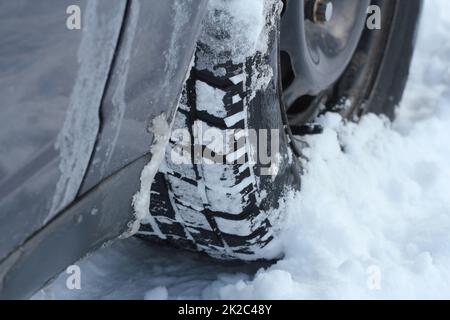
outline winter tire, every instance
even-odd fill
[[[246,55],[248,43],[245,27],[252,24],[239,23],[247,17],[248,12],[236,17],[236,12],[226,9],[242,0],[213,0],[204,21],[202,33],[198,41],[192,69],[184,87],[173,124],[173,133],[166,150],[165,160],[155,178],[151,192],[150,212],[153,220],[142,223],[138,236],[153,240],[162,240],[187,249],[206,253],[214,258],[248,260],[268,257],[268,246],[278,233],[284,217],[280,205],[280,199],[293,190],[299,190],[301,168],[299,159],[301,146],[292,137],[292,132],[301,135],[320,132],[313,120],[322,112],[340,112],[345,118],[356,119],[365,112],[383,113],[392,118],[403,91],[413,50],[414,31],[420,9],[420,1],[408,0],[371,1],[382,9],[382,30],[365,30],[359,17],[352,26],[358,34],[354,43],[346,44],[351,47],[336,53],[336,61],[345,62],[345,67],[334,75],[334,81],[322,81],[315,75],[315,85],[304,85],[304,81],[318,66],[310,65],[306,68],[304,60],[298,62],[306,42],[292,44],[292,34],[286,35],[286,19],[294,19],[292,13],[293,8],[309,10],[311,1],[285,1],[284,9],[277,0],[263,0],[263,21],[251,55]],[[340,2],[355,6],[361,0],[346,0]],[[261,148],[270,159],[270,163],[258,153]],[[220,143],[204,132],[214,132]],[[256,139],[250,139],[250,132],[257,132]],[[301,21],[306,18],[302,10]],[[180,138],[183,132],[189,137]],[[288,20],[290,27],[296,23]],[[274,141],[277,149],[271,148]]]

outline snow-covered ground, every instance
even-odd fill
[[[450,17],[450,2],[446,0],[427,0],[408,87],[396,121],[393,125],[372,115],[368,115],[358,124],[342,124],[336,116],[328,116],[321,120],[327,125],[324,134],[309,139],[310,149],[306,151],[311,161],[307,162],[301,193],[288,201],[289,226],[280,240],[286,257],[272,264],[228,264],[215,262],[205,257],[145,243],[137,239],[120,240],[111,247],[101,250],[79,263],[81,270],[81,290],[70,291],[66,287],[67,274],[62,274],[51,286],[37,294],[35,298],[91,299],[106,298],[136,299],[217,298],[229,299],[380,298],[450,298]]]

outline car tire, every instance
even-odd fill
[[[226,23],[217,20],[223,18],[228,19],[226,12],[216,10],[205,18],[202,35],[198,41],[192,69],[183,89],[173,126],[173,133],[166,150],[165,160],[155,178],[151,192],[150,212],[154,221],[142,224],[138,234],[142,238],[169,243],[189,250],[205,253],[212,257],[222,259],[254,260],[274,257],[269,245],[279,232],[285,217],[279,201],[289,193],[300,189],[301,163],[298,158],[300,149],[293,140],[282,98],[282,89],[279,42],[280,16],[281,8],[276,1],[265,1],[273,4],[265,18],[265,50],[256,52],[242,61],[236,62],[229,49],[221,43],[229,37]],[[361,70],[371,75],[370,85],[364,84],[355,92],[354,75],[347,71],[341,78],[333,91],[334,95],[329,104],[333,106],[353,95],[355,104],[369,106],[363,110],[353,110],[342,115],[351,120],[365,112],[383,113],[391,117],[403,91],[413,50],[414,36],[411,32],[415,27],[420,10],[420,1],[414,0],[408,1],[398,0],[393,2],[404,5],[410,15],[396,13],[388,33],[377,40],[384,44],[384,54],[374,56],[371,67]],[[234,147],[216,153],[202,134],[209,129],[221,134],[228,144],[227,132],[233,132],[231,142]],[[368,61],[361,63],[364,47],[357,49],[355,56],[348,69],[355,69],[355,64],[366,66]],[[270,156],[271,162],[263,161],[255,150],[261,149],[261,139],[266,140],[262,147]],[[250,139],[247,133],[251,130],[268,133],[265,138]],[[179,139],[177,132],[187,132],[188,139]],[[218,162],[204,156],[205,149],[208,155],[223,160]],[[275,139],[277,145],[274,153],[269,147]],[[395,63],[399,66],[398,73],[392,71]],[[341,112],[330,107],[328,111]],[[242,144],[237,136],[244,137]],[[211,103],[206,108],[205,101]]]
[[[152,224],[143,224],[138,235],[148,238],[159,238],[185,248],[206,253],[216,258],[227,259],[252,260],[264,257],[263,250],[275,236],[282,215],[277,209],[281,198],[290,191],[300,188],[300,167],[299,162],[289,147],[289,139],[285,132],[279,101],[277,45],[279,19],[273,19],[274,12],[280,8],[272,1],[273,7],[266,18],[267,52],[258,52],[241,62],[235,63],[228,50],[218,44],[228,35],[225,24],[211,23],[203,27],[208,29],[208,35],[201,38],[198,42],[194,65],[184,87],[174,122],[173,132],[184,128],[189,133],[190,143],[187,147],[187,163],[176,164],[172,156],[185,148],[172,136],[166,151],[165,162],[156,177],[152,187],[151,212],[160,230],[153,230]],[[214,131],[226,140],[221,152],[212,152],[217,160],[214,164],[204,162],[203,156],[210,146],[203,141],[206,130]],[[276,163],[263,163],[258,155],[253,153],[264,138],[250,139],[247,134],[250,129],[258,134],[265,133],[267,148],[271,147],[272,140],[277,143],[276,153],[267,155],[275,159]],[[205,108],[204,101],[215,94],[221,98],[216,104]],[[268,80],[261,79],[267,76],[267,72],[272,73]],[[203,155],[196,154],[198,149]]]

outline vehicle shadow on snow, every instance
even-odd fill
[[[69,290],[66,283],[71,274],[64,272],[50,285],[36,294],[32,299],[144,299],[149,291],[156,288],[164,288],[170,298],[200,299],[207,288],[215,281],[223,277],[240,279],[245,278],[250,279],[259,269],[269,267],[274,261],[259,261],[250,263],[221,261],[215,260],[202,254],[188,252],[161,244],[155,244],[136,238],[132,238],[124,240],[117,241],[109,247],[99,250],[76,264],[80,269],[80,279],[81,289]]]

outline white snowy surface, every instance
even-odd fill
[[[206,15],[199,41],[210,44],[215,44],[214,51],[218,52],[229,50],[235,64],[244,62],[257,51],[264,53],[267,51],[268,35],[266,24],[266,17],[274,17],[274,15],[267,14],[276,3],[279,11],[282,6],[275,0],[230,0],[226,1],[220,0],[210,0],[208,4]],[[212,71],[213,67],[221,62],[227,62],[228,56],[217,57],[217,61],[208,61],[208,59],[201,59],[205,65],[200,65],[199,69],[207,68]],[[217,30],[223,30],[227,35],[222,37],[220,42],[217,41]],[[272,20],[271,25],[276,24]]]
[[[80,262],[82,290],[66,290],[65,282],[68,275],[63,274],[48,288],[37,294],[35,298],[61,298],[65,299],[86,298],[159,299],[196,298],[249,299],[414,298],[450,298],[450,19],[446,17],[450,10],[450,2],[446,0],[427,0],[425,6],[417,49],[406,94],[399,110],[399,117],[393,125],[373,115],[364,116],[360,124],[342,124],[336,116],[328,116],[322,120],[326,127],[324,134],[308,139],[311,147],[306,153],[311,160],[306,165],[301,194],[288,200],[289,226],[282,236],[281,245],[285,253],[284,258],[273,264],[231,264],[215,262],[205,257],[155,245],[146,244],[137,239],[122,240]]]
[[[217,117],[226,118],[227,114],[225,109],[223,100],[225,95],[225,91],[212,87],[205,83],[201,81],[196,81],[197,103],[197,109],[200,111],[207,111],[212,115]]]

